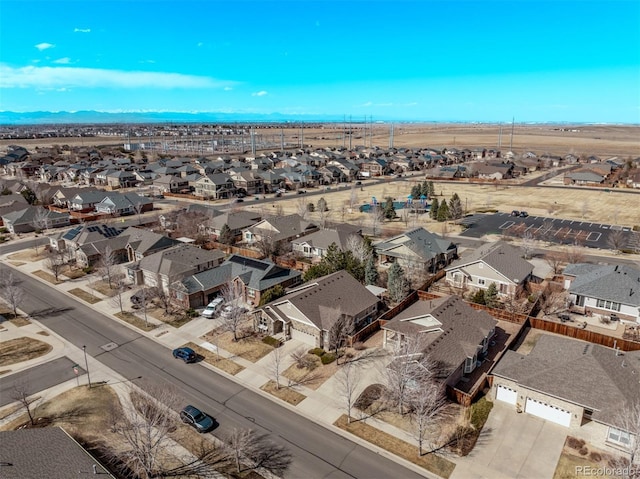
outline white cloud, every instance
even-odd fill
[[[70,64],[71,62],[71,61],[69,57],[64,57],[53,61],[53,63],[60,64]]]
[[[77,33],[90,33],[91,31],[91,29],[87,28],[86,29],[80,28],[74,28],[74,32]]]
[[[162,88],[221,88],[235,84],[235,82],[219,80],[213,78],[175,73],[132,71],[69,67],[48,67],[30,66],[15,68],[6,65],[0,64],[0,88],[23,88],[27,87],[40,88],[78,87],[93,88],[141,88],[145,87]]]
[[[225,91],[230,91],[234,89],[230,86],[226,86],[222,89]]]
[[[262,91],[255,92],[250,95],[252,96],[261,97],[267,95],[268,93],[268,92],[264,90],[260,90]]]
[[[35,47],[36,48],[41,51],[51,48],[56,47],[54,46],[56,45],[44,42],[42,43],[36,44]]]

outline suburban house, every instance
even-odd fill
[[[474,166],[474,170],[479,179],[498,180],[506,179],[513,177],[513,171],[514,165],[510,163],[490,163],[488,164],[479,164]]]
[[[231,173],[230,176],[237,191],[245,194],[252,195],[264,193],[264,180],[253,171],[249,170],[250,171],[243,171]]]
[[[137,183],[137,179],[134,173],[130,171],[122,170],[117,171],[113,171],[109,172],[106,176],[106,182],[109,187],[113,189],[122,188],[128,188],[133,186]]]
[[[133,227],[128,227],[122,235],[128,237],[128,242],[126,246],[128,261],[139,261],[143,258],[149,255],[176,245],[181,244],[181,242],[158,233],[145,229]]]
[[[225,173],[217,173],[215,174],[209,174],[194,182],[194,195],[208,199],[224,199],[232,197],[236,191],[234,184],[230,176]]]
[[[491,396],[497,400],[512,405],[515,411],[531,414],[562,426],[588,428],[590,441],[598,447],[618,454],[628,448],[634,439],[630,431],[626,430],[620,420],[625,407],[637,402],[640,395],[640,351],[624,352],[596,344],[543,333],[538,339],[532,350],[526,355],[508,349],[492,371],[492,387]]]
[[[394,317],[383,326],[383,346],[388,349],[398,351],[406,339],[416,340],[424,347],[423,352],[435,365],[439,376],[446,385],[453,387],[460,379],[474,371],[482,362],[486,355],[495,332],[497,321],[485,311],[479,311],[474,309],[457,296],[450,296],[434,299],[417,301]]]
[[[336,323],[344,318],[353,322],[356,331],[369,324],[376,318],[378,309],[378,298],[345,271],[339,271],[307,283],[289,292],[284,296],[267,304],[254,312],[254,329],[273,335],[282,334],[284,338],[298,340],[312,347],[330,348],[330,332]]]
[[[24,209],[28,207],[29,205],[25,198],[21,195],[11,194],[9,195],[0,195],[0,225],[2,220],[1,219],[5,214]]]
[[[96,205],[106,197],[107,192],[99,190],[89,189],[85,191],[79,192],[66,201],[57,192],[53,201],[59,206],[68,208],[70,210],[80,212],[89,212],[94,211]]]
[[[224,258],[224,253],[219,250],[207,250],[187,244],[182,244],[151,254],[132,264],[127,267],[127,275],[130,281],[137,285],[145,285],[151,287],[160,287],[167,293],[171,284],[193,274],[211,269],[221,264]]]
[[[303,219],[300,215],[296,214],[282,216],[274,216],[263,219],[254,225],[243,230],[243,241],[250,245],[261,241],[278,242],[287,242],[318,230],[318,226],[311,222]]]
[[[83,267],[92,266],[98,262],[108,246],[113,254],[114,264],[128,262],[126,247],[129,238],[120,235],[126,230],[105,224],[81,224],[69,230],[49,237],[49,245],[54,251],[67,252],[69,257],[75,259],[76,263]]]
[[[564,279],[564,288],[568,291],[572,310],[584,314],[596,314],[602,316],[612,317],[627,321],[640,322],[640,270],[630,265],[603,265],[579,263],[567,265],[563,273]]]
[[[316,231],[310,234],[291,240],[293,252],[298,253],[305,257],[320,260],[326,253],[328,248],[331,244],[335,244],[340,250],[345,251],[349,248],[349,242],[352,237],[362,240],[362,235],[361,228],[352,225],[342,224]]]
[[[252,226],[259,222],[262,219],[259,213],[248,211],[231,211],[215,216],[200,226],[208,234],[213,235],[217,241],[225,224],[228,226],[236,241],[242,239],[242,230]]]
[[[445,282],[451,286],[463,290],[477,291],[481,289],[486,290],[491,283],[495,283],[500,297],[512,297],[525,287],[527,283],[532,277],[533,265],[524,259],[521,249],[502,241],[498,241],[478,248],[469,255],[461,258],[445,268],[446,275]]]
[[[68,213],[61,213],[49,210],[41,206],[28,206],[25,208],[7,213],[2,216],[3,224],[11,234],[32,232],[38,230],[43,230],[71,225],[70,224],[70,217]]]
[[[583,186],[588,185],[599,185],[603,184],[605,180],[605,176],[592,171],[577,170],[565,174],[564,179],[564,184],[569,185],[579,185]]]
[[[157,177],[153,181],[153,186],[158,189],[159,192],[164,193],[187,193],[190,191],[189,182],[186,178],[180,176],[172,175],[165,175]]]
[[[153,209],[153,201],[148,198],[139,195],[135,193],[123,193],[109,192],[103,194],[103,199],[95,205],[95,212],[102,214],[107,214],[115,216],[121,216],[150,211]]]
[[[379,260],[380,265],[387,265],[396,261],[405,269],[412,269],[419,268],[423,271],[435,272],[450,264],[457,256],[457,246],[453,243],[421,227],[419,227],[384,241],[374,244],[374,248]]]
[[[196,308],[204,306],[219,294],[225,285],[232,283],[241,301],[256,307],[260,302],[261,296],[268,290],[278,285],[285,288],[297,285],[301,282],[301,272],[278,266],[269,260],[259,260],[233,254],[218,267],[194,274],[172,284],[170,288],[170,295],[173,303],[185,308]]]

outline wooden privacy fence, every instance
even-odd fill
[[[623,351],[633,351],[640,350],[640,342],[637,342],[607,335],[585,329],[562,323],[558,323],[538,318],[531,317],[529,320],[532,328],[538,329],[578,339],[592,343],[601,345],[613,348],[614,346],[619,348]]]

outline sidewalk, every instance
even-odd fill
[[[235,375],[231,375],[205,362],[202,365],[283,406],[361,445],[379,453],[426,477],[439,477],[419,467],[332,425],[340,416],[347,413],[342,399],[339,382],[335,375],[315,390],[304,386],[291,386],[307,397],[296,406],[290,405],[259,388],[274,378],[270,370],[273,362],[273,352],[254,363],[219,348],[220,357],[230,358],[245,369]],[[170,350],[189,342],[201,345],[206,342],[200,338],[216,326],[215,321],[201,317],[195,318],[180,328],[164,324],[149,315],[149,321],[160,325],[152,331],[145,332],[114,316],[119,311],[118,307],[111,304],[107,297],[89,287],[89,279],[84,278],[65,280],[62,284],[54,285],[34,275],[33,277],[80,301],[70,290],[79,288],[91,293],[102,300],[94,304],[86,303],[86,305],[166,347]],[[10,368],[13,373],[64,355],[82,365],[84,361],[83,351],[67,343],[64,339],[49,331],[36,320],[31,319],[32,325],[19,327],[11,325],[6,332],[0,329],[3,340],[35,334],[37,339],[45,340],[54,346],[53,350],[44,356]],[[110,384],[127,381],[116,373],[102,365],[99,361],[89,358],[89,365],[92,381],[106,381]],[[375,418],[367,418],[366,422],[382,431],[417,446],[416,440],[407,432]],[[378,368],[373,364],[368,364],[359,371],[359,386],[353,397],[357,397],[367,385],[380,381]],[[22,272],[30,274],[38,270],[47,271],[43,260],[32,262],[21,261],[21,266],[10,265],[9,255],[2,255],[0,260]],[[295,340],[289,340],[282,347],[282,360],[280,370],[283,371],[293,363],[289,353],[296,349],[307,346]],[[46,391],[46,398],[50,398],[76,386],[75,378]],[[45,337],[37,334],[37,330],[47,330],[50,335]],[[288,379],[281,376],[281,384],[288,384]],[[126,305],[132,292],[126,294]]]

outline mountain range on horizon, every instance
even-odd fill
[[[511,121],[477,121],[435,120],[407,120],[391,118],[377,119],[370,117],[358,117],[339,115],[320,115],[306,114],[290,115],[279,113],[262,114],[256,113],[193,112],[108,112],[89,110],[80,111],[42,111],[24,112],[0,111],[0,125],[11,126],[73,124],[164,123],[279,123],[287,124],[304,123],[337,123],[350,122],[358,125],[365,122],[382,123],[450,123],[473,124],[507,124]],[[628,125],[624,123],[597,123],[564,121],[560,122],[525,122],[518,122],[518,124],[592,124]],[[628,126],[636,126],[635,123]]]

